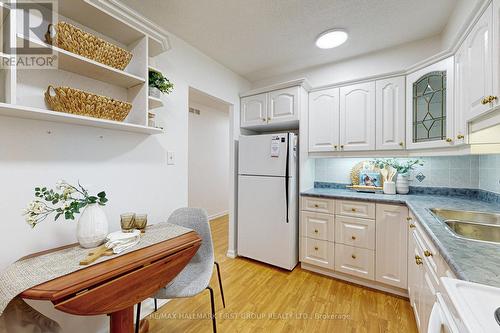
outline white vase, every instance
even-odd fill
[[[104,212],[99,204],[91,204],[86,206],[79,219],[77,225],[77,238],[80,245],[85,248],[89,248],[96,247],[102,244],[108,234],[108,222]]]
[[[397,175],[396,186],[396,190],[398,194],[407,194],[409,191],[409,186],[408,175],[404,174],[399,174]]]

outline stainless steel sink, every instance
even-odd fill
[[[439,219],[455,234],[459,237],[480,241],[498,243],[500,243],[500,214],[480,212],[432,208],[431,212]]]

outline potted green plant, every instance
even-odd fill
[[[165,77],[164,77],[162,73],[154,70],[149,70],[149,95],[153,97],[159,98],[161,93],[170,94],[173,89],[174,85]]]
[[[99,192],[97,195],[90,195],[87,190],[81,185],[74,186],[60,179],[57,184],[55,190],[44,187],[35,187],[35,199],[28,204],[27,208],[22,211],[28,224],[33,228],[39,223],[46,219],[50,214],[55,214],[54,221],[62,216],[67,220],[74,220],[76,214],[80,214],[80,210],[83,209],[79,218],[77,225],[77,238],[81,246],[85,248],[89,248],[99,246],[105,239],[108,233],[108,222],[105,214],[101,207],[105,205],[108,200],[104,191]]]
[[[386,165],[396,169],[397,173],[396,184],[396,190],[398,194],[407,194],[409,191],[409,184],[408,177],[411,170],[414,170],[417,165],[423,166],[423,161],[416,159],[400,160],[393,158],[391,159],[376,159],[373,161],[374,165],[380,168],[384,168]]]

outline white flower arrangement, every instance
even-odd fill
[[[37,198],[29,203],[26,209],[23,209],[23,215],[27,223],[33,228],[39,223],[46,219],[51,213],[56,213],[54,220],[56,220],[63,214],[64,218],[73,220],[76,217],[73,215],[80,213],[80,209],[90,204],[95,204],[104,205],[108,200],[104,191],[99,192],[96,197],[89,195],[87,190],[82,185],[74,186],[63,180],[59,180],[56,184],[56,191],[42,187],[35,187],[35,197]],[[49,202],[50,204],[45,203],[42,200]]]

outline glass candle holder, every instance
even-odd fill
[[[138,229],[143,233],[145,232],[145,229],[147,225],[147,214],[136,214],[135,217],[135,228]]]
[[[135,222],[135,217],[136,217],[135,213],[125,213],[120,215],[121,223],[121,228],[123,232],[132,232],[133,228],[134,230]]]

